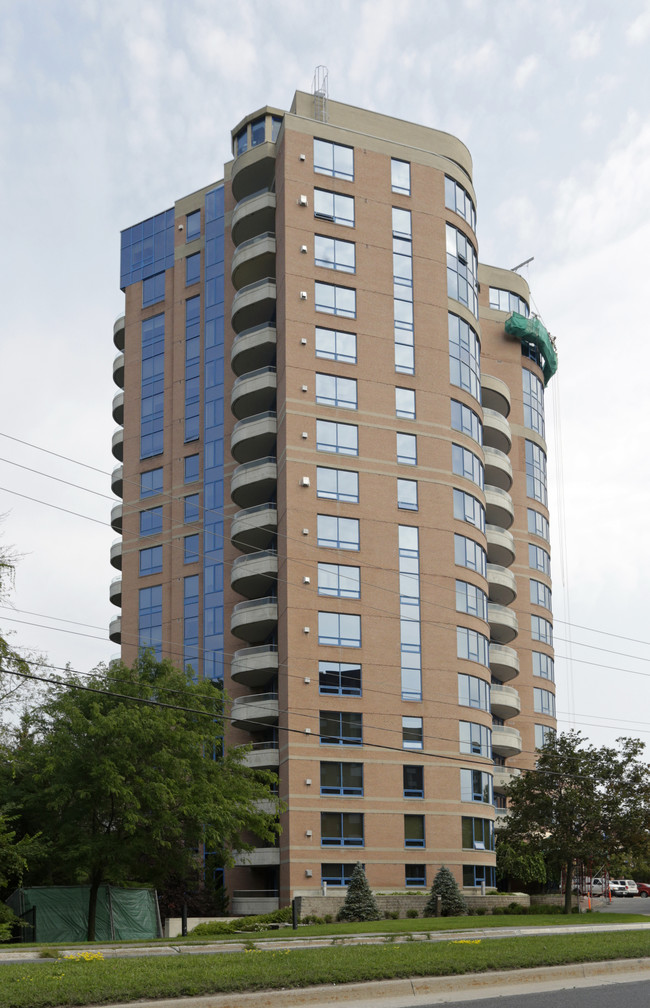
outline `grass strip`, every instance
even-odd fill
[[[650,932],[644,931],[619,932],[529,936],[496,940],[456,939],[438,943],[389,941],[373,946],[335,945],[328,948],[263,951],[252,948],[242,953],[102,960],[45,960],[25,965],[3,965],[0,1008],[50,1008],[54,1006],[83,1005],[270,989],[359,982],[396,978],[451,975],[628,958],[650,957]]]

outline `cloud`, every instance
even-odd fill
[[[625,33],[628,43],[635,46],[641,45],[647,40],[650,35],[650,3],[647,3],[644,11],[635,18],[628,26]]]
[[[538,69],[540,61],[538,56],[531,54],[524,59],[518,66],[515,71],[513,81],[515,88],[520,90],[524,88],[528,82]]]
[[[589,59],[594,57],[600,52],[601,44],[601,36],[600,31],[595,25],[591,25],[571,36],[569,48],[570,54],[572,58],[581,59]]]

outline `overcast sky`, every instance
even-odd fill
[[[509,268],[534,255],[526,271],[536,310],[558,342],[560,368],[546,395],[551,491],[558,714],[560,727],[577,726],[599,746],[627,733],[650,742],[650,568],[647,362],[645,352],[650,226],[650,3],[639,0],[545,0],[334,0],[312,7],[296,0],[240,0],[230,6],[210,0],[0,0],[0,324],[1,330],[0,511],[7,513],[2,536],[20,552],[13,611],[0,608],[0,630],[14,631],[13,644],[45,654],[53,664],[86,670],[117,655],[106,628],[117,611],[108,601],[110,543],[112,399],[112,323],[124,307],[119,285],[119,230],[173,205],[175,199],[220,178],[230,156],[229,131],[244,115],[265,104],[288,109],[295,89],[310,91],[315,66],[329,67],[329,97],[451,132],[467,144],[474,160],[480,261]]]

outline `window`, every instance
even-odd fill
[[[321,235],[314,235],[314,265],[349,273],[354,273],[356,268],[355,251],[355,243]]]
[[[318,594],[322,595],[346,598],[360,598],[360,567],[332,564],[318,563]]]
[[[537,432],[543,437],[545,436],[544,401],[544,387],[541,381],[525,367],[522,371],[523,387],[524,425],[528,428]]]
[[[160,506],[145,510],[140,512],[140,535],[144,536],[156,534],[162,532],[163,510],[161,505]]]
[[[477,543],[473,540],[461,535],[454,534],[455,560],[455,564],[462,566],[475,571],[485,577],[487,576],[487,560],[485,550]]]
[[[483,756],[489,759],[492,757],[491,740],[491,730],[484,725],[470,722],[459,721],[460,752],[465,753]]]
[[[186,241],[188,242],[200,236],[201,230],[201,214],[200,209],[191,213],[186,216]]]
[[[405,867],[405,887],[426,887],[426,866],[422,864],[413,865],[407,864]]]
[[[314,172],[324,174],[350,181],[354,181],[354,148],[323,140],[314,137]]]
[[[363,796],[363,763],[326,762],[320,762],[320,795]]]
[[[466,322],[455,314],[449,313],[448,318],[450,365],[450,383],[468,392],[479,402],[481,398],[480,385],[480,342],[477,334]]]
[[[187,483],[195,481],[199,479],[199,454],[187,456],[184,459],[184,482]]]
[[[142,459],[163,453],[164,444],[164,408],[165,318],[164,314],[158,314],[141,322],[141,343],[142,349],[141,372],[141,408],[140,453]]]
[[[556,716],[555,697],[553,693],[547,690],[541,688],[535,687],[533,691],[534,695],[534,712],[540,714],[546,715],[553,718]]]
[[[358,473],[350,471],[321,467],[317,467],[317,497],[353,503],[359,503],[359,484]]]
[[[546,743],[554,738],[555,734],[555,730],[550,726],[538,724],[535,724],[535,749],[542,749]]]
[[[200,281],[200,262],[201,254],[199,252],[186,257],[186,285],[191,285]]]
[[[315,188],[314,193],[314,217],[329,220],[334,223],[349,227],[354,227],[355,219],[354,197]]]
[[[392,191],[407,195],[411,195],[410,163],[399,159],[391,158],[391,185]]]
[[[466,706],[490,712],[490,684],[484,680],[477,677],[465,674],[458,674],[459,697],[458,702],[460,706]]]
[[[359,550],[359,520],[337,516],[317,515],[317,542],[318,546],[356,551]]]
[[[488,804],[493,804],[493,796],[492,787],[493,779],[491,774],[482,771],[466,769],[461,769],[460,773],[461,779],[461,801],[484,802]]]
[[[445,206],[449,209],[463,217],[473,230],[476,231],[476,213],[473,201],[470,195],[462,186],[449,176],[445,176]]]
[[[548,552],[542,548],[529,543],[529,566],[533,569],[537,570],[550,576],[550,556]]]
[[[424,815],[416,814],[404,814],[404,839],[405,847],[425,847],[425,819]]]
[[[483,884],[487,887],[495,887],[496,883],[496,871],[494,866],[486,865],[463,865],[463,886],[472,887],[481,887]]]
[[[447,223],[446,228],[447,274],[447,290],[448,296],[467,306],[474,316],[478,316],[477,256],[471,243],[464,233],[451,225]]]
[[[475,585],[461,580],[456,580],[456,610],[459,612],[464,612],[468,614],[487,621],[488,615],[488,601],[486,593]]]
[[[343,613],[319,612],[318,617],[318,644],[323,645],[332,645],[344,647],[361,647],[361,619],[359,615]]]
[[[542,606],[548,609],[552,609],[552,593],[550,588],[544,583],[531,579],[530,582],[530,603]]]
[[[548,520],[544,515],[531,508],[527,509],[528,525],[528,530],[531,534],[535,534],[548,541],[550,537]]]
[[[164,300],[165,294],[165,272],[161,272],[142,280],[142,307],[146,307]]]
[[[411,211],[394,207],[392,209],[392,230],[393,236],[409,239],[412,237],[412,230]]]
[[[162,545],[139,550],[139,573],[141,576],[162,572]]]
[[[451,401],[451,425],[452,429],[457,430],[467,435],[482,445],[483,439],[482,423],[477,414],[467,406],[453,399]]]
[[[321,846],[341,846],[364,847],[364,826],[362,813],[351,813],[321,812]]]
[[[487,637],[477,632],[464,627],[457,627],[457,657],[476,662],[489,667],[489,643]]]
[[[462,848],[467,849],[485,850],[492,851],[495,849],[494,842],[494,821],[486,819],[467,817],[462,817]]]
[[[418,510],[418,485],[416,480],[397,479],[397,505],[399,509],[406,509],[416,511]]]
[[[401,433],[397,432],[396,437],[397,463],[401,464],[412,465],[417,465],[417,440],[416,435]]]
[[[319,693],[325,695],[361,696],[362,668],[360,664],[350,664],[338,662],[319,661]]]
[[[320,742],[324,745],[362,745],[362,717],[361,713],[327,711],[321,711],[319,725]]]
[[[454,474],[463,477],[475,483],[483,490],[484,485],[484,469],[483,464],[479,458],[473,453],[467,449],[452,443],[452,470]]]
[[[265,117],[260,117],[259,119],[252,121],[250,125],[251,133],[251,148],[265,142]]]
[[[516,312],[527,317],[529,316],[529,307],[525,300],[513,292],[503,289],[489,287],[489,306],[493,309],[509,313]]]
[[[144,498],[155,495],[163,491],[163,467],[141,473],[140,480],[140,497]]]
[[[547,462],[545,453],[538,445],[531,441],[525,440],[525,458],[527,495],[541,503],[547,506]]]
[[[316,402],[320,404],[353,410],[357,410],[357,381],[353,379],[320,373],[316,373],[315,379],[316,393]]]
[[[235,154],[238,156],[246,151],[248,146],[247,139],[247,128],[245,125],[238,133],[235,138]]]
[[[323,863],[321,866],[321,885],[326,884],[329,886],[346,886],[350,884],[355,865],[354,863]]]
[[[316,311],[352,318],[356,318],[356,290],[336,285],[315,282],[315,307]]]
[[[485,533],[485,510],[480,501],[471,495],[457,489],[453,489],[453,504],[454,518],[470,523],[481,531]]]
[[[162,585],[139,589],[138,640],[140,647],[153,649],[157,658],[161,658],[162,644]]]
[[[553,645],[553,633],[552,624],[547,620],[535,615],[531,615],[531,634],[533,639],[551,646]]]
[[[184,537],[184,563],[186,564],[198,561],[199,557],[199,534],[194,534]]]
[[[554,660],[548,655],[538,652],[532,651],[532,665],[533,675],[540,676],[554,683]]]
[[[199,520],[199,494],[192,494],[184,497],[184,523],[191,523]]]
[[[416,419],[415,396],[415,391],[411,389],[396,387],[395,392],[395,405],[396,417],[401,418],[412,419]]]
[[[402,745],[403,749],[423,749],[423,720],[419,717],[402,717],[402,736],[403,740]]]
[[[358,456],[358,426],[328,421],[316,420],[316,447],[318,451],[328,452],[354,456]]]
[[[403,768],[403,796],[406,798],[415,798],[420,799],[424,797],[423,766],[413,765],[405,765]]]
[[[316,327],[315,332],[315,352],[317,357],[339,361],[343,363],[356,364],[357,360],[356,334],[347,332]]]

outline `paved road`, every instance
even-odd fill
[[[650,898],[634,897],[630,898],[622,897],[612,897],[611,904],[609,899],[605,897],[599,896],[592,898],[592,910],[596,912],[611,912],[627,914],[646,915],[650,918]]]
[[[502,995],[495,997],[483,997],[460,1001],[456,1000],[444,1001],[448,1008],[462,1008],[480,1005],[480,1008],[648,1008],[649,998],[648,981],[632,982],[618,981],[601,985],[561,990],[554,989],[543,992],[526,994],[522,992],[509,995],[507,984]],[[419,1008],[431,1008],[442,1003],[439,999],[420,1004]],[[357,1002],[356,1008],[362,1008]]]

